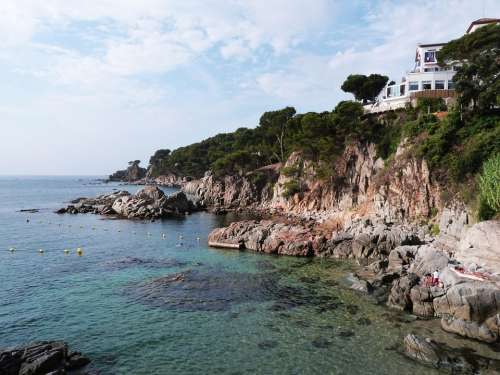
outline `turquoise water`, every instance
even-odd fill
[[[232,219],[200,212],[183,218],[153,222],[113,220],[94,215],[57,215],[52,212],[71,199],[103,193],[122,187],[115,184],[90,184],[91,179],[72,177],[17,178],[1,177],[0,186],[0,347],[22,344],[30,341],[60,339],[91,357],[95,366],[105,374],[420,374],[434,372],[406,359],[395,350],[411,327],[398,321],[399,317],[354,292],[338,286],[337,280],[351,268],[347,263],[260,255],[251,253],[210,249],[206,246],[206,236],[212,229]],[[40,207],[40,213],[21,213],[17,210]],[[75,254],[76,247],[83,248],[84,255],[80,257]],[[127,191],[135,191],[137,187],[126,186]],[[70,255],[64,255],[63,249],[70,249]],[[11,247],[17,248],[13,254],[7,250]]]

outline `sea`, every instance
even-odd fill
[[[108,218],[92,214],[55,214],[55,210],[66,205],[72,199],[123,190],[134,192],[142,187],[99,182],[96,177],[0,177],[0,349],[37,341],[62,340],[91,358],[93,367],[103,374],[436,374],[437,370],[420,365],[402,355],[403,337],[411,331],[431,336],[439,330],[437,323],[414,324],[409,316],[391,311],[367,297],[346,287],[342,280],[356,266],[347,262],[257,254],[249,251],[221,250],[207,247],[207,236],[211,230],[241,218],[234,215],[219,216],[204,212],[154,222]],[[170,194],[176,189],[164,188],[165,193]],[[35,208],[38,212],[20,212]]]

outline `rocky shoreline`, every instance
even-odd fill
[[[44,341],[7,349],[0,349],[0,373],[3,375],[31,375],[54,374],[77,373],[81,375],[91,375],[98,374],[98,372],[89,368],[90,359],[78,352],[69,350],[67,343],[59,341]]]
[[[130,219],[147,219],[152,220],[188,214],[199,209],[183,192],[177,192],[168,196],[160,189],[155,186],[148,186],[131,195],[128,191],[120,191],[98,196],[94,198],[78,198],[72,201],[71,204],[56,211],[59,214],[66,214],[91,213]]]
[[[481,263],[481,254],[499,255],[500,221],[481,222],[470,228],[462,239],[453,241],[445,236],[434,237],[420,227],[378,223],[374,223],[369,220],[361,220],[342,230],[327,231],[324,226],[312,220],[308,222],[263,220],[231,223],[228,227],[215,229],[208,237],[209,246],[243,249],[278,255],[330,257],[338,259],[354,259],[363,267],[352,279],[352,287],[373,295],[379,302],[397,310],[406,311],[424,319],[436,317],[441,318],[441,326],[445,331],[489,343],[496,343],[500,337],[500,307],[497,303],[500,298],[500,269],[497,262],[488,261],[486,256]],[[425,284],[426,275],[432,274],[435,270],[439,271],[440,284],[433,286]],[[487,231],[488,237],[479,235]]]
[[[216,177],[208,171],[201,179],[182,182],[182,191],[194,201],[193,206],[221,213],[233,210],[247,210],[265,212],[270,219],[234,222],[227,227],[215,229],[207,238],[210,246],[242,250],[246,249],[262,253],[305,257],[312,256],[342,259],[354,259],[363,268],[352,279],[353,287],[371,294],[377,301],[397,310],[406,311],[422,319],[440,318],[442,330],[487,343],[497,343],[500,339],[500,261],[500,222],[496,220],[474,224],[468,209],[459,199],[443,199],[443,188],[432,177],[425,160],[415,158],[402,140],[389,167],[377,155],[375,145],[359,143],[348,145],[333,167],[331,178],[327,181],[317,179],[316,165],[298,153],[292,153],[286,162],[261,168],[245,175]],[[439,284],[429,286],[428,275],[439,272]],[[291,184],[297,189],[289,192]]]

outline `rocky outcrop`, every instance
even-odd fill
[[[220,178],[216,178],[211,172],[207,172],[202,179],[186,182],[183,186],[182,190],[187,194],[193,197],[201,206],[217,210],[222,209],[229,209],[248,208],[260,206],[262,202],[267,202],[271,200],[273,194],[272,189],[273,185],[278,178],[279,168],[280,164],[275,164],[258,169],[244,176],[227,176]]]
[[[492,273],[500,274],[500,221],[496,220],[491,220],[478,223],[471,227],[465,234],[456,248],[455,256],[457,260],[461,262],[468,268],[482,268]]]
[[[448,370],[453,374],[471,374],[488,373],[497,373],[500,368],[500,361],[492,358],[484,357],[474,353],[467,349],[453,348],[445,344],[438,343],[428,338],[423,338],[409,333],[404,339],[404,354],[408,357],[422,364],[435,368]]]
[[[487,342],[499,341],[500,330],[499,323],[500,278],[492,274],[487,278],[471,281],[475,274],[457,272],[454,268],[460,266],[456,259],[450,258],[449,249],[440,241],[432,237],[421,227],[390,224],[368,220],[355,220],[340,230],[327,231],[331,226],[312,220],[289,219],[277,221],[266,220],[236,222],[225,228],[217,228],[209,235],[209,245],[283,255],[314,256],[355,259],[359,264],[365,266],[357,275],[353,275],[353,280],[364,279],[365,286],[358,289],[373,294],[377,301],[386,302],[389,307],[408,312],[424,318],[442,317],[442,329],[467,337]],[[494,230],[495,224],[486,222],[479,227],[489,226],[489,235],[480,237],[483,242],[475,240],[477,228],[471,227],[465,236],[469,249],[482,248],[489,255],[496,247]],[[430,285],[426,279],[427,274],[432,274],[438,269],[440,281],[439,285]],[[488,259],[478,254],[479,258],[488,263]]]
[[[194,212],[197,208],[186,196],[183,192],[177,192],[167,197],[162,190],[154,186],[147,186],[133,195],[125,191],[104,195],[94,198],[80,198],[72,202],[72,204],[55,212],[62,214],[65,213],[92,213],[104,215],[114,215],[120,217],[131,219],[157,219]]]
[[[301,153],[293,153],[285,163],[284,170],[300,170],[293,176],[281,174],[274,189],[273,199],[268,206],[285,209],[289,212],[300,213],[321,212],[349,214],[355,217],[375,216],[389,222],[411,221],[416,219],[429,217],[439,206],[439,187],[432,179],[425,160],[418,160],[407,154],[404,147],[399,148],[394,161],[386,168],[383,160],[377,157],[375,145],[358,143],[349,145],[335,163],[327,180],[318,178],[315,165],[302,157]],[[294,180],[299,184],[300,191],[286,199],[287,183]]]
[[[319,178],[319,169],[324,175],[326,166],[305,159],[299,151],[292,153],[283,166],[277,164],[261,168],[245,176],[226,176],[218,178],[209,172],[201,179],[186,183],[182,190],[193,196],[204,206],[222,209],[249,208],[257,208],[301,216],[313,216],[317,218],[323,218],[337,215],[341,222],[355,218],[375,217],[389,223],[394,222],[409,222],[431,218],[441,207],[439,186],[433,181],[425,160],[420,160],[409,154],[403,145],[399,148],[394,161],[386,167],[383,160],[377,157],[375,144],[356,143],[347,146],[342,154],[328,171],[329,177]]]
[[[74,214],[83,213],[108,214],[115,214],[112,208],[113,203],[119,198],[131,195],[128,191],[118,191],[112,193],[100,195],[94,198],[89,198],[83,197],[77,198],[71,201],[71,204],[64,208],[57,210],[56,213],[61,214],[67,213]]]
[[[8,349],[0,351],[0,373],[4,375],[31,375],[54,374],[63,374],[67,371],[79,370],[79,374],[85,375],[91,373],[85,371],[85,367],[90,363],[90,360],[79,352],[69,351],[67,343],[55,341],[49,342],[42,342],[30,344],[25,346]]]
[[[218,228],[211,232],[208,238],[209,245],[217,247],[238,248],[245,249],[272,254],[302,256],[312,256],[316,250],[317,252],[324,238],[316,236],[311,232],[311,228],[295,224],[276,222],[268,220],[261,221],[252,221],[236,222],[225,228]]]
[[[442,317],[441,325],[444,330],[468,337],[491,343],[498,340],[500,332],[500,307],[497,301],[500,301],[500,290],[495,284],[475,281],[471,281],[455,285],[448,289],[445,295],[434,299],[433,304],[436,315]]]
[[[109,176],[109,181],[114,181],[133,182],[141,179],[146,176],[146,169],[139,167],[140,160],[129,161],[129,167],[124,170],[119,170]]]

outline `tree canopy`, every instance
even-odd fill
[[[167,150],[158,150],[150,159],[153,176],[170,172],[186,176],[201,177],[209,168],[218,175],[225,174],[237,174],[241,175],[265,165],[284,161],[294,151],[299,150],[313,160],[330,160],[340,153],[346,141],[363,133],[371,127],[361,120],[363,109],[360,103],[349,101],[345,101],[338,104],[336,108],[330,112],[297,114],[295,108],[289,107],[274,111],[265,112],[261,117],[258,126],[254,129],[240,128],[231,133],[220,134],[189,146],[179,148],[171,152]]]
[[[356,99],[361,101],[364,103],[374,101],[377,96],[386,84],[389,78],[378,74],[372,74],[368,76],[357,74],[349,75],[342,85],[341,89],[346,92],[352,93]]]
[[[457,71],[453,79],[459,98],[460,103],[468,106],[470,103],[476,109],[484,111],[500,104],[500,25],[490,25],[484,26],[469,34],[463,36],[446,44],[438,53],[438,60],[441,66],[447,66],[454,65],[458,66]]]

